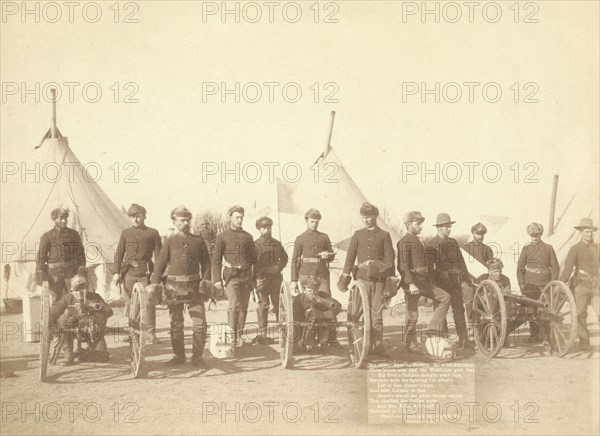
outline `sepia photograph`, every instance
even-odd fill
[[[397,1],[393,0],[200,1],[190,0],[0,1],[0,158],[1,162],[0,435],[455,435],[598,435],[600,431],[600,283],[598,233],[600,218],[600,0]]]

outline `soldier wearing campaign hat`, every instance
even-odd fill
[[[410,211],[404,217],[404,221],[407,231],[397,244],[398,257],[397,268],[402,277],[401,285],[405,293],[405,300],[407,305],[405,345],[408,351],[418,351],[418,346],[415,338],[418,319],[418,303],[421,296],[429,298],[436,302],[436,307],[427,328],[427,335],[441,335],[440,329],[450,307],[450,294],[438,286],[433,285],[430,279],[425,248],[418,236],[422,230],[422,225],[425,220],[420,211]]]
[[[122,231],[118,245],[114,256],[113,279],[116,283],[123,286],[128,305],[131,298],[132,290],[136,283],[140,283],[146,287],[149,283],[149,279],[153,269],[153,256],[156,261],[162,247],[162,240],[157,230],[146,226],[146,209],[134,202],[128,209],[127,214],[133,226]],[[156,312],[155,305],[148,304],[146,309],[148,322],[148,342],[152,344],[158,342],[156,335]],[[130,338],[127,334],[123,341],[128,342]]]
[[[468,335],[463,304],[461,284],[465,280],[471,287],[473,279],[468,271],[458,243],[455,239],[449,237],[452,225],[456,221],[452,221],[447,213],[438,213],[436,220],[437,235],[428,241],[426,245],[426,256],[428,264],[428,273],[432,284],[445,290],[451,297],[450,303],[459,340],[458,350],[462,348],[468,343]],[[447,331],[446,318],[442,322],[442,330]],[[438,304],[434,300],[434,306]]]
[[[483,242],[487,231],[486,227],[483,223],[479,222],[471,227],[472,239],[462,245],[462,247],[470,256],[467,262],[477,261],[482,265],[486,266],[488,261],[494,258],[492,248]],[[471,319],[472,310],[475,288],[471,286],[464,280],[461,285],[462,294],[467,320]]]
[[[252,268],[257,259],[252,236],[242,228],[243,220],[245,212],[243,206],[235,205],[228,210],[230,227],[217,236],[212,257],[212,278],[215,285],[218,289],[225,289],[229,305],[227,313],[229,326],[235,334],[234,340],[236,346],[241,346],[246,341],[243,335],[246,319],[250,295],[253,289],[252,274]]]
[[[260,233],[260,237],[254,241],[257,258],[254,268],[253,278],[259,301],[257,309],[257,315],[259,327],[259,334],[254,340],[255,343],[266,344],[270,342],[267,333],[267,329],[269,306],[270,302],[275,309],[276,318],[278,317],[279,299],[279,295],[280,289],[283,279],[281,272],[287,264],[288,260],[288,256],[281,242],[272,237],[272,230],[273,220],[265,216],[260,218],[256,222],[256,228]]]
[[[319,224],[322,217],[320,212],[316,208],[311,208],[306,212],[304,217],[307,229],[295,239],[291,263],[291,279],[290,286],[293,292],[297,292],[299,287],[299,283],[303,290],[306,286],[307,279],[312,278],[315,283],[318,283],[317,289],[314,289],[315,292],[324,292],[331,297],[329,263],[334,260],[335,256],[331,242],[328,235],[318,230]],[[332,329],[330,339],[333,344],[337,344],[337,337],[334,329]]]
[[[202,356],[206,339],[206,322],[204,302],[208,297],[205,286],[200,286],[202,280],[210,280],[210,259],[208,250],[204,241],[201,236],[190,233],[191,212],[184,206],[180,206],[171,211],[171,219],[178,232],[166,240],[156,261],[148,293],[153,296],[158,285],[161,281],[168,265],[168,273],[165,283],[165,293],[172,295],[174,299],[185,299],[193,328],[192,365],[199,367],[206,367],[206,363]],[[180,365],[186,362],[184,336],[183,303],[169,304],[171,341],[174,357],[165,364],[168,366]]]
[[[598,276],[599,278],[599,252],[598,243],[594,241],[594,234],[598,229],[593,223],[592,218],[581,218],[579,225],[574,227],[581,235],[581,240],[571,247],[568,253],[563,270],[560,276],[560,280],[570,284],[574,294],[577,311],[579,347],[583,352],[590,348],[590,337],[587,325],[587,307],[591,304],[600,322],[600,298]]]
[[[61,206],[52,210],[50,216],[54,223],[54,228],[42,235],[36,260],[36,285],[41,286],[44,281],[48,282],[53,304],[69,291],[71,278],[77,274],[79,267],[84,267],[86,264],[84,248],[79,233],[67,226],[69,210]]]
[[[541,238],[544,230],[542,225],[534,222],[527,226],[527,232],[531,238],[531,242],[525,245],[522,249],[517,264],[517,277],[519,286],[523,295],[529,298],[536,299],[540,299],[541,291],[546,284],[552,280],[557,280],[559,276],[559,264],[554,250],[552,246],[543,242]],[[526,341],[532,343],[540,342],[543,339],[540,334],[538,323],[531,321],[529,322],[530,334]]]
[[[382,307],[385,299],[384,290],[387,278],[394,275],[395,265],[393,245],[390,234],[376,225],[379,212],[377,207],[369,203],[363,203],[360,209],[360,215],[365,227],[355,232],[352,237],[348,248],[343,272],[343,276],[349,276],[356,261],[358,269],[356,273],[357,281],[364,285],[372,308],[371,317],[372,328],[371,335],[372,353],[387,356],[383,343],[383,324]]]

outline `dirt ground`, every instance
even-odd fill
[[[147,373],[143,379],[132,380],[129,363],[129,346],[122,342],[118,329],[111,330],[107,337],[111,360],[105,364],[84,363],[70,367],[50,366],[48,383],[38,382],[38,343],[25,343],[19,333],[12,333],[21,323],[21,315],[2,315],[1,370],[1,434],[456,434],[599,434],[599,332],[597,323],[591,325],[593,349],[588,353],[574,352],[562,358],[545,355],[541,346],[532,346],[519,342],[491,360],[474,350],[467,350],[457,355],[457,361],[475,364],[474,385],[476,402],[458,423],[450,423],[442,416],[437,424],[407,424],[397,423],[369,424],[367,404],[367,370],[352,368],[348,356],[345,329],[339,334],[344,348],[327,355],[296,355],[294,369],[282,369],[277,346],[247,345],[238,350],[235,360],[219,360],[204,352],[211,369],[198,371],[189,363],[175,369],[167,368],[162,364],[171,357],[168,310],[158,308],[158,336],[162,342],[147,347]],[[427,355],[407,354],[400,343],[403,314],[397,311],[385,315],[385,341],[392,361],[402,364],[413,362],[433,363]],[[109,325],[124,325],[123,308],[117,308]],[[224,322],[225,312],[208,311],[208,322]],[[191,356],[191,331],[186,327],[186,349]],[[250,323],[257,321],[252,302],[248,318]],[[494,413],[483,413],[484,407],[495,402]],[[424,322],[431,313],[425,308],[421,317]],[[186,313],[186,326],[191,323]]]

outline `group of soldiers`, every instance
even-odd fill
[[[127,212],[133,226],[123,231],[115,254],[113,278],[129,299],[136,283],[144,284],[148,292],[148,338],[151,344],[156,342],[156,306],[166,294],[169,302],[171,344],[174,356],[165,365],[181,365],[186,363],[183,310],[186,303],[193,327],[192,366],[207,367],[203,354],[207,328],[204,304],[215,290],[225,291],[228,302],[227,317],[236,347],[248,342],[268,345],[267,324],[270,304],[278,309],[280,287],[283,280],[282,271],[288,263],[288,256],[282,244],[272,236],[273,221],[268,217],[260,217],[255,224],[260,236],[255,240],[243,227],[244,207],[234,206],[228,210],[229,227],[208,244],[203,236],[190,233],[192,214],[185,206],[176,207],[170,214],[176,232],[162,244],[158,231],[146,226],[146,209],[133,203]],[[425,219],[419,211],[410,211],[404,216],[405,233],[394,250],[391,235],[377,225],[379,212],[376,206],[366,202],[358,210],[365,227],[353,233],[337,288],[345,292],[353,277],[365,287],[371,306],[371,353],[387,356],[383,338],[383,306],[395,293],[389,291],[390,278],[404,291],[407,308],[404,341],[407,351],[417,350],[416,330],[420,297],[433,299],[434,311],[426,331],[427,336],[448,336],[447,311],[452,308],[459,349],[471,345],[467,328],[476,286],[481,280],[492,279],[504,290],[510,291],[510,281],[502,273],[502,263],[484,241],[487,229],[481,222],[471,226],[472,239],[461,246],[450,234],[454,222],[447,213],[438,213],[435,224],[437,235],[423,244],[419,238]],[[532,241],[523,247],[517,265],[518,285],[523,295],[538,299],[542,288],[550,281],[558,279],[570,283],[577,305],[579,347],[589,349],[589,333],[587,327],[587,305],[592,304],[598,316],[598,245],[593,239],[597,229],[590,218],[584,218],[576,229],[581,232],[581,240],[570,249],[562,274],[553,247],[541,241],[543,226],[534,222],[526,228]],[[59,208],[52,211],[53,229],[42,236],[37,261],[37,283],[48,280],[54,303],[70,291],[70,280],[86,262],[79,233],[66,227],[69,211]],[[334,248],[327,234],[318,230],[322,216],[317,209],[312,208],[304,215],[306,230],[295,239],[291,263],[291,290],[296,294],[309,289],[331,296],[329,264],[336,258]],[[244,335],[249,299],[254,289],[258,295],[258,335],[251,340]],[[461,250],[467,251],[469,255],[488,268],[489,273],[477,278],[470,274]],[[529,342],[540,342],[539,325],[530,321]],[[329,346],[339,346],[334,327],[328,338]],[[207,225],[201,233],[211,232]]]

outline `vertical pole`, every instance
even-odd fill
[[[328,134],[327,141],[325,148],[325,150],[323,156],[324,157],[327,155],[331,148],[331,142],[334,123],[336,111],[331,111],[330,118],[330,126]]]
[[[51,130],[51,135],[52,139],[57,137],[56,132],[56,125],[57,127],[56,118],[56,89],[52,88],[51,90],[52,104],[52,109]]]
[[[550,209],[550,213],[548,231],[548,236],[550,236],[554,233],[555,219],[555,214],[556,202],[558,183],[559,176],[554,174],[552,193]]]

